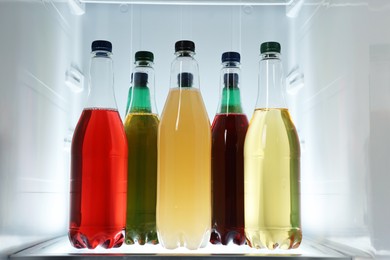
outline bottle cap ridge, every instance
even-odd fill
[[[91,47],[92,52],[97,51],[103,51],[112,52],[112,43],[108,41],[104,40],[96,40],[92,42]]]
[[[261,44],[260,49],[260,53],[272,52],[281,53],[281,45],[277,42],[265,42]]]
[[[179,73],[177,77],[178,81],[179,88],[180,87],[192,87],[193,83],[193,74],[188,72],[181,72],[183,73]]]
[[[148,51],[137,51],[135,54],[135,61],[146,60],[144,61],[149,61],[153,62],[154,60],[154,54],[152,52]]]
[[[190,51],[195,52],[195,43],[193,41],[185,40],[180,40],[182,41],[177,41],[175,44],[175,52],[182,51]]]
[[[228,61],[235,62],[240,62],[240,53],[236,52],[224,52],[221,57],[222,63],[225,62],[230,62]]]

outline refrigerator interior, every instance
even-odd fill
[[[44,243],[21,255],[38,254],[58,254],[78,253],[66,241],[68,224],[70,147],[73,131],[88,95],[88,75],[91,42],[96,39],[106,39],[112,41],[115,73],[115,94],[119,112],[123,120],[131,71],[134,61],[134,53],[139,50],[149,50],[155,53],[156,91],[155,97],[160,115],[170,87],[170,64],[174,57],[174,43],[182,38],[195,41],[200,73],[201,90],[211,122],[218,106],[220,61],[222,51],[237,51],[241,53],[242,75],[241,93],[244,110],[250,119],[256,102],[260,43],[269,40],[281,42],[283,64],[286,77],[286,98],[300,138],[302,155],[301,162],[301,212],[304,241],[301,249],[291,256],[349,256],[357,259],[390,258],[390,245],[388,241],[390,210],[389,173],[390,115],[390,3],[385,0],[269,0],[237,1],[113,1],[44,0],[16,1],[0,1],[0,28],[2,56],[0,71],[0,255],[6,256],[45,241],[55,241],[48,246]],[[132,253],[193,254],[184,250],[165,251],[160,248],[122,246],[113,253]],[[234,247],[230,249],[208,246],[206,250],[194,253],[255,253],[252,249]],[[274,252],[260,251],[266,255]]]

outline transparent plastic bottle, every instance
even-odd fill
[[[276,42],[266,42],[261,45],[261,55],[259,79],[259,89],[256,107],[247,132],[244,148],[245,212],[245,230],[250,247],[273,249],[277,248],[286,249],[296,248],[300,245],[302,237],[300,218],[300,146],[296,129],[292,121],[284,99],[284,77],[280,55],[280,44]]]
[[[128,92],[128,96],[126,106],[125,115],[126,117],[129,111],[130,105],[132,99],[133,87],[133,73],[131,73],[130,82],[130,86]]]
[[[214,244],[221,244],[225,245],[232,243],[242,245],[246,242],[244,228],[244,160],[243,153],[245,136],[248,126],[248,121],[246,116],[242,110],[239,85],[241,73],[240,66],[240,54],[236,52],[226,52],[222,54],[222,60],[220,96],[220,104],[212,125],[212,223],[212,230],[210,242]]]
[[[86,248],[93,249],[99,245],[105,248],[120,247],[124,239],[123,231],[125,226],[126,206],[127,171],[127,142],[125,132],[117,108],[114,93],[114,88],[113,66],[111,57],[112,45],[107,41],[93,41],[92,46],[92,54],[90,70],[90,89],[87,105],[83,111],[75,130],[72,141],[71,152],[70,216],[69,238],[72,245],[77,248]]]
[[[156,203],[157,181],[157,137],[159,121],[154,96],[154,69],[152,68],[154,57],[153,53],[146,51],[140,51],[135,54],[135,66],[132,79],[132,84],[129,91],[129,95],[130,99],[124,126],[128,142],[128,176],[127,199],[126,233],[125,242],[129,244],[137,243],[141,245],[147,243],[154,244],[158,243],[156,227]]]
[[[125,114],[126,115],[128,114],[131,102],[132,101],[133,87],[134,81],[133,83],[134,72],[143,72],[148,74],[148,86],[151,103],[151,108],[156,115],[157,112],[154,94],[155,94],[155,74],[153,66],[154,64],[154,54],[149,51],[137,51],[135,54],[135,59],[134,66],[133,70],[131,74],[130,88],[129,88]]]
[[[211,134],[209,120],[199,88],[199,81],[198,64],[194,58],[195,44],[191,41],[180,41],[175,44],[176,57],[171,66],[171,87],[161,117],[158,138],[158,178],[157,201],[157,225],[159,242],[164,248],[173,249],[181,246],[191,249],[197,249],[207,244],[210,238],[211,208]]]

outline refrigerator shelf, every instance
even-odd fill
[[[227,258],[232,260],[247,259],[297,259],[301,260],[305,259],[328,260],[326,259],[337,260],[352,260],[353,258],[338,250],[333,249],[325,245],[319,244],[309,239],[304,239],[299,249],[290,250],[277,250],[273,251],[267,250],[257,250],[244,246],[217,246],[209,244],[207,247],[195,251],[191,251],[184,248],[180,248],[173,250],[168,250],[164,249],[159,245],[147,245],[143,246],[133,245],[132,246],[124,245],[120,248],[112,249],[106,249],[98,248],[94,250],[88,250],[84,249],[80,250],[73,248],[69,243],[67,236],[61,236],[22,250],[11,255],[10,259],[56,259],[60,258],[75,259],[92,259],[96,258],[105,259],[139,259],[143,260],[148,259],[185,259],[189,260],[208,259],[223,259]]]
[[[72,2],[78,3],[111,4],[141,4],[164,5],[241,5],[239,6],[246,5],[258,6],[273,5],[295,5],[299,2],[302,2],[302,0],[246,0],[242,1],[232,0],[222,0],[224,1],[216,0],[167,0],[169,1],[163,0],[72,0]]]

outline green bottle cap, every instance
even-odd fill
[[[281,51],[281,47],[279,43],[277,42],[265,42],[261,44],[260,49],[260,53],[262,54],[268,52],[273,52],[280,53]]]
[[[154,60],[154,54],[152,52],[146,51],[139,51],[135,53],[135,61],[149,61],[153,62]]]

